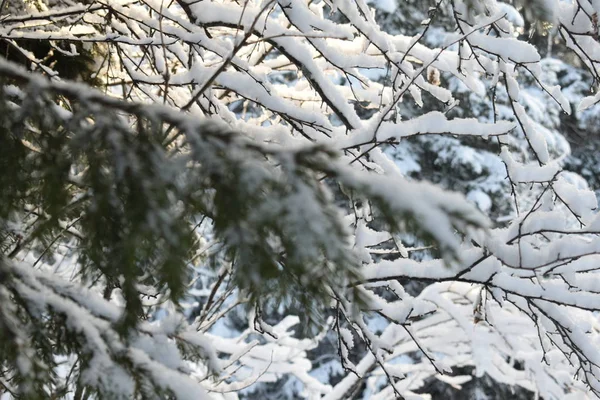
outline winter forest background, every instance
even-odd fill
[[[600,398],[600,216],[596,213],[600,191],[600,60],[599,1],[593,0],[114,0],[4,0],[0,2],[0,399],[558,399],[575,400]]]

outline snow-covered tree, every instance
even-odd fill
[[[539,56],[551,52],[528,42],[532,30],[542,31],[578,57],[593,81],[598,81],[598,3],[594,1],[535,1],[528,5],[492,0],[438,0],[425,7],[419,2],[407,2],[414,13],[378,15],[364,0],[302,1],[118,0],[84,1],[3,1],[0,22],[0,350],[0,395],[9,398],[121,398],[232,399],[277,389],[282,396],[312,399],[387,398],[425,399],[432,378],[457,388],[472,378],[471,373],[537,393],[545,399],[592,398],[600,396],[600,292],[600,226],[595,195],[579,175],[562,170],[570,145],[557,129],[563,116],[595,106],[599,95],[582,98],[587,87],[562,92],[564,64]],[[334,344],[336,358],[323,349]]]

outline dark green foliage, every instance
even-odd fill
[[[102,58],[99,45],[79,42],[70,43],[63,41],[55,43],[47,40],[23,38],[9,41],[0,39],[0,56],[8,60],[32,69],[37,68],[41,65],[52,70],[63,79],[85,82],[98,88],[102,83],[97,74],[97,60]],[[30,53],[28,57],[24,52]]]
[[[89,281],[104,278],[109,298],[112,288],[120,287],[127,301],[126,326],[131,326],[142,313],[137,284],[147,284],[161,292],[167,288],[170,300],[177,302],[184,294],[187,281],[186,264],[193,249],[194,240],[189,222],[194,215],[207,215],[214,223],[215,233],[223,238],[223,250],[233,262],[238,284],[257,300],[265,294],[288,296],[292,293],[280,287],[301,286],[294,293],[302,294],[307,302],[316,295],[323,302],[325,281],[355,265],[352,256],[344,250],[348,244],[337,214],[311,168],[310,151],[291,154],[287,166],[270,163],[269,157],[284,157],[277,154],[265,154],[260,148],[238,143],[231,132],[219,132],[213,128],[205,138],[202,132],[188,132],[180,145],[185,150],[169,155],[161,145],[161,123],[141,115],[132,131],[122,114],[110,109],[92,110],[79,103],[79,111],[64,120],[50,110],[58,107],[43,96],[33,96],[27,93],[18,113],[8,114],[6,141],[10,156],[2,160],[10,167],[2,169],[1,179],[7,185],[4,218],[11,212],[21,211],[24,202],[42,214],[28,241],[39,238],[49,244],[64,228],[65,221],[83,233],[80,239],[82,271]],[[305,206],[308,198],[310,205],[306,212],[316,212],[321,219],[316,223],[311,219],[316,216],[295,213],[294,208]],[[24,141],[29,142],[35,151],[23,146]],[[297,246],[303,239],[307,242],[306,248]]]
[[[209,219],[222,246],[211,254],[209,264],[231,263],[236,285],[250,297],[250,305],[259,309],[270,302],[287,301],[304,308],[306,318],[315,322],[320,309],[327,304],[332,288],[341,291],[357,276],[358,264],[349,248],[349,240],[326,188],[319,182],[320,164],[335,156],[318,148],[284,152],[263,148],[215,123],[194,124],[182,116],[121,103],[105,104],[90,101],[77,90],[51,90],[34,84],[0,94],[2,141],[0,179],[1,218],[4,236],[13,225],[21,238],[6,245],[3,257],[12,258],[25,248],[40,258],[52,255],[54,244],[75,237],[78,248],[81,281],[104,285],[104,295],[108,300],[115,288],[120,289],[127,304],[118,320],[110,324],[126,341],[144,315],[139,285],[145,285],[176,305],[186,292],[192,255],[199,249],[190,221],[199,216]],[[2,267],[0,286],[3,301],[15,306],[12,315],[0,315],[2,330],[0,338],[0,367],[7,372],[5,379],[20,390],[24,399],[49,398],[49,388],[57,394],[53,376],[58,356],[77,355],[75,377],[87,370],[91,354],[84,336],[69,329],[68,315],[50,304],[41,309],[20,294],[22,277],[15,278],[9,267]],[[136,371],[141,380],[136,384],[143,398],[162,398],[151,383],[143,382],[144,371]],[[17,367],[25,353],[34,367],[22,375]],[[170,146],[163,145],[167,130],[180,137]],[[131,369],[126,358],[114,353],[113,358],[126,369]],[[24,348],[15,345],[17,328],[20,337],[28,338]],[[59,103],[68,103],[73,113],[61,109]],[[100,390],[99,399],[108,396]]]
[[[18,392],[10,393],[17,398],[31,400],[47,398],[48,394],[46,390],[47,385],[51,385],[53,381],[52,373],[48,370],[47,365],[52,365],[53,361],[54,346],[46,335],[44,329],[36,330],[32,329],[27,332],[18,331],[18,325],[13,321],[18,320],[32,321],[36,319],[27,309],[24,299],[12,292],[14,282],[13,278],[4,271],[3,259],[0,258],[0,283],[0,300],[4,306],[0,310],[0,377],[5,381],[10,381],[13,387],[18,387]],[[35,342],[36,346],[32,347],[30,342]],[[3,387],[1,389],[7,390],[9,388]],[[36,326],[41,328],[40,323]]]
[[[27,182],[26,178],[27,174],[26,149],[16,133],[11,132],[6,120],[2,120],[0,126],[2,138],[2,144],[0,147],[0,188],[0,218],[4,220],[9,217],[10,212],[20,204],[21,206],[26,194]],[[5,116],[8,110],[6,102],[0,102],[0,113]]]

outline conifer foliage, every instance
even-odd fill
[[[425,381],[434,378],[456,387],[472,378],[464,370],[537,393],[546,399],[593,398],[600,396],[599,273],[600,229],[596,197],[578,175],[561,170],[568,147],[538,122],[525,84],[566,114],[572,113],[572,99],[551,82],[537,48],[524,39],[520,4],[490,0],[435,0],[415,37],[386,31],[364,0],[199,0],[8,1],[2,2],[0,32],[0,399],[238,399],[276,382],[289,382],[282,395],[313,399],[427,399]],[[502,168],[506,218],[498,219],[477,201],[437,184],[408,178],[399,164],[397,152],[408,140],[432,136],[471,143],[455,153],[458,159],[479,148]],[[540,0],[525,16],[532,25],[555,29],[595,79],[598,75],[598,2]],[[490,116],[453,114],[466,93],[487,106]],[[318,355],[326,343],[335,343],[338,378],[325,374]],[[575,104],[577,113],[596,104],[600,97],[594,94]],[[442,43],[432,47],[425,35],[441,31]]]

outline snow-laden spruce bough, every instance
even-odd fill
[[[0,37],[19,57],[3,54],[0,63],[0,399],[223,399],[252,398],[252,389],[286,378],[294,395],[308,399],[426,399],[425,382],[434,377],[456,387],[472,378],[455,372],[464,366],[504,384],[520,386],[546,399],[585,399],[600,396],[600,225],[596,198],[579,177],[562,171],[563,155],[531,116],[521,97],[521,80],[531,80],[566,113],[572,113],[570,100],[545,81],[536,47],[515,37],[520,14],[511,4],[493,0],[435,1],[422,30],[449,16],[456,24],[439,48],[427,47],[421,35],[410,37],[383,32],[364,0],[132,1],[10,3],[0,21]],[[493,221],[461,194],[407,178],[388,149],[412,136],[429,135],[473,136],[481,148],[497,149],[496,160],[503,163],[512,210],[508,221]],[[598,1],[537,1],[538,17],[551,24],[598,81]],[[95,74],[84,82],[72,82],[53,69],[56,65],[31,50],[31,43],[50,40],[52,51],[74,59],[85,55]],[[455,94],[443,83],[452,79],[493,107],[490,120],[451,117]],[[319,349],[329,342],[337,346],[339,378],[331,382],[317,369]],[[406,116],[407,102],[433,110]],[[580,100],[578,111],[600,100],[597,94]],[[419,291],[405,289],[409,282],[421,282]],[[427,80],[432,70],[442,79]]]

